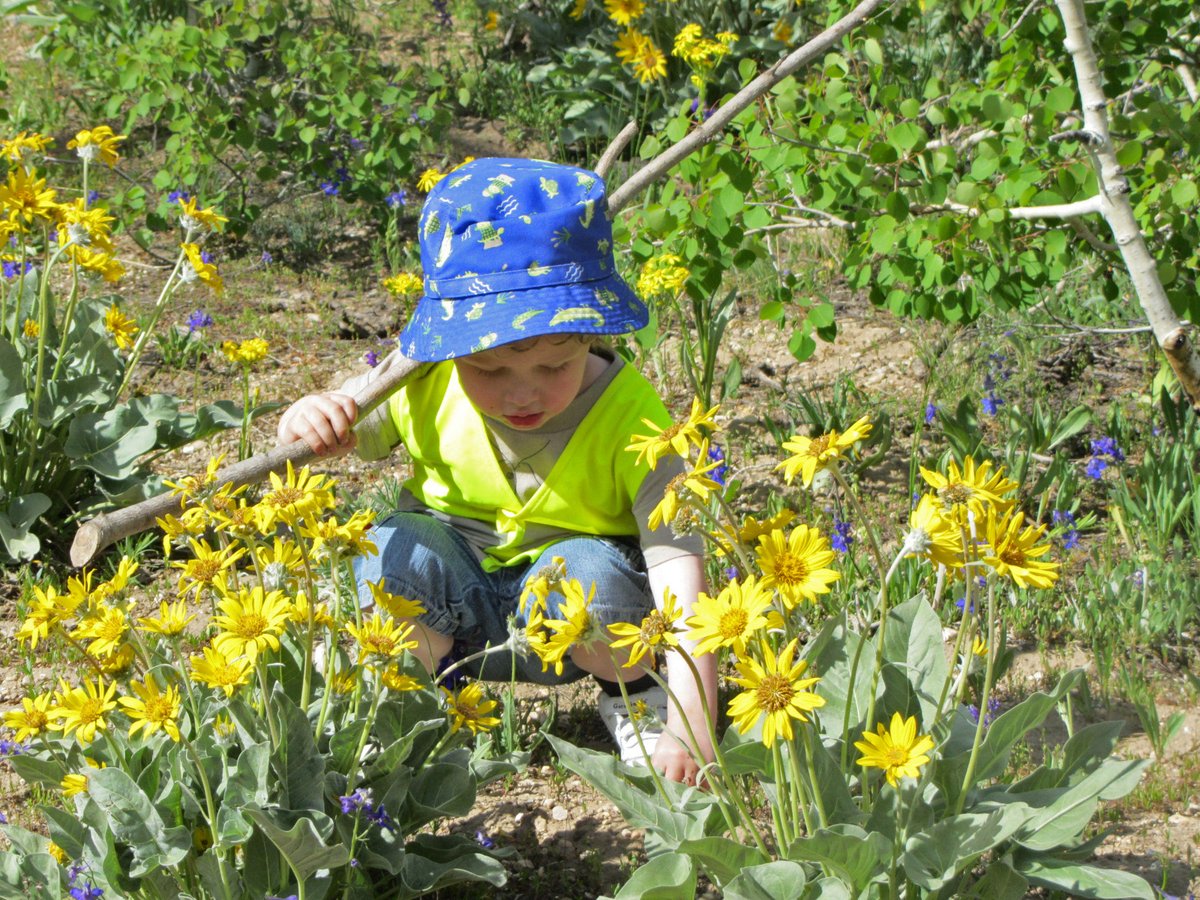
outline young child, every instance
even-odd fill
[[[650,383],[600,342],[602,336],[631,332],[647,323],[648,310],[616,272],[603,179],[584,169],[522,159],[478,159],[453,171],[431,190],[418,225],[425,293],[398,341],[398,354],[432,364],[360,423],[352,394],[392,361],[332,392],[308,396],[287,409],[277,428],[281,444],[303,438],[319,455],[341,455],[356,447],[363,459],[381,459],[403,441],[414,463],[397,512],[374,529],[379,555],[358,561],[359,598],[370,604],[369,582],[423,604],[418,655],[433,673],[457,642],[469,648],[501,645],[508,637],[507,616],[525,617],[520,601],[527,583],[555,558],[564,559],[566,576],[596,590],[590,613],[604,627],[617,622],[637,623],[671,592],[687,617],[704,581],[700,540],[647,526],[648,516],[684,463],[677,457],[664,458],[651,470],[626,449],[633,434],[647,432],[643,417],[665,429],[672,419]],[[683,713],[644,670],[616,665],[607,646],[575,647],[560,676],[534,658],[488,657],[482,675],[507,680],[514,666],[520,680],[560,684],[592,674],[601,685],[600,712],[626,761],[642,760],[634,731],[639,728],[654,766],[671,779],[694,784],[699,767],[712,759],[700,689],[684,659],[669,653],[666,677]],[[666,721],[665,732],[644,720],[633,725],[616,682]],[[715,716],[716,676],[712,654],[695,658],[711,714]],[[562,595],[550,593],[545,617],[557,618]],[[689,752],[685,716],[700,745]]]

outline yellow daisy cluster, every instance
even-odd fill
[[[644,298],[651,298],[658,295],[676,295],[683,287],[690,273],[681,263],[680,258],[674,254],[661,254],[650,259],[643,265],[636,284],[638,294]]]
[[[250,338],[238,342],[230,340],[224,341],[221,346],[222,351],[228,361],[234,364],[249,367],[266,358],[269,351],[269,344],[262,338]]]
[[[676,35],[672,48],[671,55],[681,59],[692,69],[693,74],[691,78],[694,85],[701,87],[716,65],[730,53],[732,46],[740,39],[737,34],[730,32],[720,32],[715,35],[715,39],[704,37],[701,25],[694,23],[690,23],[682,28]]]
[[[910,516],[910,530],[904,543],[909,555],[924,556],[934,563],[955,570],[984,567],[1022,587],[1048,588],[1058,579],[1060,564],[1044,558],[1051,550],[1046,526],[1027,523],[1011,495],[1018,486],[990,461],[979,463],[967,456],[961,467],[951,459],[944,473],[921,467],[921,476],[931,490],[922,496]]]
[[[409,296],[421,293],[423,289],[423,280],[421,276],[415,273],[401,272],[384,280],[382,284],[385,289],[394,296]]]
[[[666,77],[666,56],[649,35],[643,33],[636,28],[628,27],[621,31],[613,44],[618,60],[624,65],[629,66],[643,85]]]

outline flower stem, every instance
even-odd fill
[[[988,631],[988,639],[989,650],[982,693],[981,692],[979,714],[970,755],[959,794],[955,803],[955,815],[960,814],[964,806],[967,793],[973,781],[980,747],[985,729],[987,704],[990,699],[996,656],[994,644],[996,629],[995,588],[989,585],[987,601]]]

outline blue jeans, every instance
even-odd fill
[[[374,527],[372,537],[378,548],[378,555],[359,558],[355,563],[360,605],[370,605],[372,598],[367,583],[383,581],[384,590],[422,603],[426,610],[419,620],[431,630],[454,638],[456,654],[502,644],[508,639],[508,616],[516,614],[519,625],[526,621],[518,607],[526,582],[555,556],[564,558],[567,577],[578,580],[586,590],[594,581],[596,590],[589,612],[603,627],[618,622],[638,622],[655,607],[641,552],[635,542],[584,535],[554,543],[530,564],[503,567],[494,572],[484,571],[465,539],[446,524],[424,513],[398,512]],[[515,679],[542,684],[562,684],[580,679],[587,674],[566,658],[561,676],[552,667],[544,673],[537,657],[522,658],[503,651],[487,656],[481,668],[472,670],[479,677],[497,680]],[[560,618],[559,609],[564,597],[552,592],[547,599],[546,618]]]

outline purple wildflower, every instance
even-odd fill
[[[338,195],[340,189],[340,185],[327,180],[321,182],[320,187],[323,192],[326,196],[334,196]]]
[[[69,890],[69,895],[76,900],[100,900],[103,896],[104,892],[101,888],[93,886],[90,882],[86,882],[81,886],[74,887]]]
[[[269,251],[263,250],[260,258],[260,262],[265,265],[269,265],[273,262],[273,258]]]
[[[1079,544],[1079,531],[1075,526],[1076,522],[1074,514],[1065,510],[1054,510],[1052,514],[1052,520],[1055,525],[1063,528],[1062,541],[1064,550],[1074,550]]]
[[[997,415],[999,407],[1005,402],[993,393],[991,393],[982,400],[982,406],[985,413],[990,416]]]
[[[197,309],[185,320],[190,334],[212,326],[215,322],[208,313],[202,310]]]
[[[926,425],[931,425],[935,419],[938,409],[938,407],[930,400],[925,408],[924,419]]]
[[[392,831],[396,830],[396,825],[381,803],[378,807],[372,807],[369,801],[364,807],[367,820],[371,823],[376,825],[382,829]]]
[[[405,206],[407,202],[407,192],[403,189],[399,189],[387,195],[385,203],[388,207],[393,209]]]
[[[1094,456],[1091,459],[1085,469],[1085,474],[1089,477],[1095,480],[1101,479],[1105,470],[1109,465],[1102,457]]]
[[[496,845],[494,841],[489,838],[482,830],[477,830],[475,834],[475,839],[484,849],[494,849]]]
[[[840,553],[846,553],[855,539],[853,532],[853,524],[848,520],[842,520],[835,515],[833,530],[831,534],[830,541],[833,548]]]
[[[956,609],[963,610],[966,605],[966,597],[960,597],[955,602]],[[976,611],[974,603],[972,603],[967,611],[972,614]]]
[[[9,739],[0,739],[0,757],[4,757],[20,755],[29,751],[29,745],[21,744]]]
[[[190,194],[186,191],[182,189],[178,189],[169,193],[168,200],[173,203],[181,201],[186,201],[190,199]]]
[[[1099,439],[1092,440],[1091,445],[1091,451],[1093,455],[1102,457],[1106,456],[1110,458],[1113,462],[1118,464],[1124,462],[1125,458],[1124,454],[1117,444],[1114,438],[1106,436]]]
[[[432,0],[432,4],[435,12],[436,25],[443,30],[448,30],[453,24],[451,15],[448,9],[448,0]]]
[[[739,570],[734,566],[730,566],[725,569],[723,573],[727,579],[731,581],[736,580],[739,576]]]
[[[0,824],[8,824],[8,820],[6,815],[2,812],[0,812]]]
[[[344,814],[349,814],[364,809],[370,810],[371,806],[371,794],[370,790],[364,789],[357,789],[350,794],[339,797],[341,809]]]
[[[379,364],[380,360],[379,354],[374,350],[367,350],[363,357],[364,362],[370,367],[373,368]]]
[[[725,458],[725,454],[720,446],[714,444],[710,446],[708,454],[708,461],[720,463],[712,471],[708,473],[710,478],[721,486],[725,486],[728,467],[724,462]]]
[[[96,190],[89,190],[86,197],[86,205],[89,206],[100,199],[100,193]]]
[[[206,264],[213,264],[214,258],[210,252],[206,251],[201,251],[201,254],[200,254],[202,262]]]
[[[22,274],[22,265],[19,261],[5,260],[0,263],[4,279],[13,279]],[[32,270],[33,264],[29,261],[25,261],[24,266],[24,273],[27,274]]]

